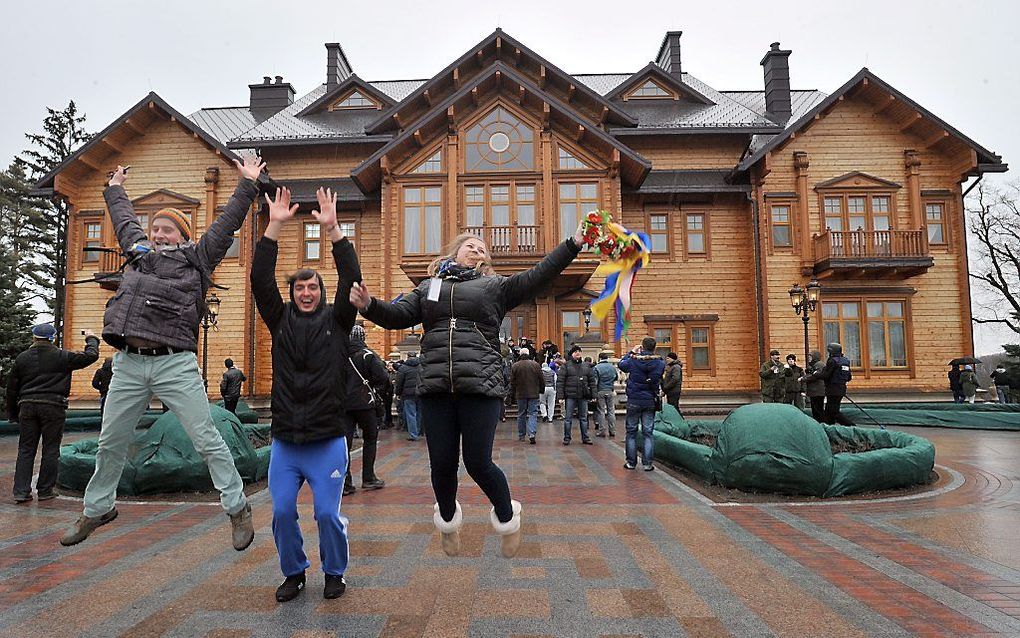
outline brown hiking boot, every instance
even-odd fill
[[[250,504],[246,503],[245,505],[237,514],[229,515],[232,528],[232,541],[234,549],[238,551],[243,551],[253,542],[254,536],[254,530]]]
[[[97,517],[88,517],[83,515],[79,517],[74,525],[60,540],[60,544],[64,546],[69,546],[74,545],[83,541],[97,528],[110,522],[117,518],[118,512],[115,507],[107,513]]]

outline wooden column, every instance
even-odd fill
[[[536,306],[536,344],[539,344],[546,339],[550,339],[556,342],[553,338],[552,315],[553,297],[550,295],[544,297],[540,297],[535,300]]]
[[[904,161],[907,174],[908,198],[910,211],[911,229],[916,230],[923,228],[923,213],[921,200],[919,175],[921,163],[918,152],[912,149],[904,150]]]
[[[540,154],[542,170],[542,190],[543,194],[541,207],[542,217],[540,224],[543,232],[543,247],[546,252],[550,251],[558,242],[558,218],[555,193],[555,185],[552,173],[552,151],[551,132],[544,129],[541,134],[540,149]]]
[[[800,223],[800,244],[799,248],[802,259],[802,265],[806,268],[812,266],[814,260],[813,245],[810,221],[810,215],[808,191],[808,174],[809,162],[808,153],[801,151],[797,151],[793,153],[797,182],[797,212]],[[764,214],[770,214],[770,211],[764,211]]]
[[[447,139],[445,155],[447,173],[446,216],[446,236],[443,244],[450,242],[460,233],[459,206],[459,198],[457,178],[458,174],[458,156],[457,136],[450,134]]]
[[[203,234],[211,225],[215,218],[216,210],[216,191],[220,176],[220,172],[218,167],[207,167],[204,178],[205,186],[205,210],[205,222],[202,228]]]

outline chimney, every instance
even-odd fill
[[[780,124],[786,124],[792,115],[792,108],[789,63],[790,50],[781,50],[778,42],[773,42],[760,63],[764,70],[764,77],[766,116],[773,121]]]
[[[327,52],[327,67],[326,78],[327,92],[338,85],[352,75],[352,69],[339,43],[326,43],[325,45]]]
[[[675,77],[680,78],[681,74],[680,39],[683,31],[668,31],[663,40],[656,58],[656,64]]]
[[[275,84],[270,76],[264,76],[262,83],[249,85],[250,93],[250,109],[257,119],[262,120],[291,105],[294,101],[295,91],[291,84],[284,82],[282,76],[275,76]]]

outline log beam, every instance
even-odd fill
[[[902,133],[905,132],[923,119],[923,117],[918,113],[914,112],[907,118],[899,123],[898,124],[899,131]]]
[[[882,100],[876,107],[874,112],[876,115],[880,115],[886,112],[891,108],[897,103],[897,98],[892,95],[888,95],[885,100]]]
[[[949,133],[944,130],[940,130],[934,135],[926,139],[924,143],[926,149],[930,149],[937,145],[949,137]]]

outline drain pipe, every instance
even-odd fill
[[[763,275],[761,264],[760,235],[760,212],[755,194],[757,188],[753,188],[746,196],[751,206],[753,230],[753,251],[755,263],[755,297],[757,305],[756,313],[757,323],[757,332],[759,355],[759,360],[765,360],[765,333],[763,312],[764,304],[764,287],[762,279]]]

